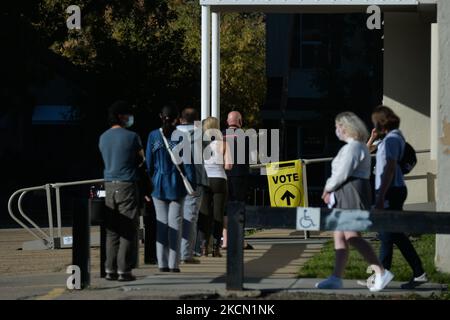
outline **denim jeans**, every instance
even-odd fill
[[[187,260],[192,258],[195,244],[197,239],[197,225],[202,198],[203,188],[198,186],[196,195],[187,195],[185,198],[183,208],[183,224],[182,228],[181,251],[181,260]]]
[[[380,256],[380,260],[382,263],[384,268],[390,270],[392,266],[393,248],[394,244],[396,245],[412,269],[413,271],[414,277],[418,277],[424,273],[424,271],[421,260],[407,235],[403,233],[379,232],[379,238],[381,241]],[[387,193],[385,198],[388,202],[387,210],[396,210],[400,211],[403,210],[403,205],[407,196],[407,191],[406,187],[391,187]]]
[[[176,269],[179,267],[180,255],[181,231],[182,225],[182,206],[183,208],[184,197],[175,201],[163,200],[152,197],[156,213],[157,223],[157,256],[159,268],[165,268]]]

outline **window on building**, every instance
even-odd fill
[[[327,66],[329,62],[329,53],[327,37],[327,15],[313,14],[303,14],[294,16],[294,28],[292,52],[292,67],[304,69],[315,69]]]

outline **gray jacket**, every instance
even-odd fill
[[[208,178],[203,162],[203,156],[201,157],[202,161],[202,164],[195,164],[194,161],[194,141],[195,143],[194,134],[194,125],[190,124],[183,124],[177,126],[177,130],[183,131],[184,132],[188,132],[190,135],[191,148],[192,156],[191,154],[192,163],[194,163],[196,182],[197,185],[205,186],[209,186]],[[203,147],[201,151],[202,153],[203,151]]]

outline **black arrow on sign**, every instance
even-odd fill
[[[287,201],[287,205],[291,205],[291,199],[295,199],[295,195],[290,192],[287,190],[283,195],[281,198],[281,200],[285,200]]]

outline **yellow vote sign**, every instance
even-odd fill
[[[295,207],[304,206],[302,170],[302,166],[300,160],[296,160],[292,161],[281,162],[273,163],[266,164],[266,169],[268,181],[271,205],[273,207]]]

